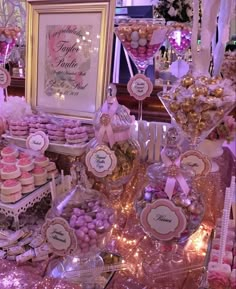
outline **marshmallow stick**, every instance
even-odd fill
[[[236,191],[235,176],[232,176],[231,181],[230,187],[232,199],[232,208],[233,218],[236,222]]]
[[[61,170],[61,179],[62,189],[62,193],[66,192],[65,191],[65,181],[64,170]]]
[[[229,220],[230,214],[231,200],[232,200],[230,188],[226,188],[226,190],[224,206],[222,220],[221,232],[220,241],[219,257],[218,262],[219,264],[223,264],[223,257],[225,252],[226,242],[228,230]]]
[[[52,203],[55,199],[56,195],[53,184],[52,182],[48,183],[50,184],[50,189],[51,193]]]
[[[54,192],[56,192],[56,184],[55,179],[55,175],[53,172],[52,177],[52,183]]]

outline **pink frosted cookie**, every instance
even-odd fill
[[[226,264],[231,265],[232,263],[233,258],[232,251],[225,251],[223,259],[223,263]],[[214,262],[218,262],[219,256],[219,250],[213,249],[212,248],[211,253],[210,260]]]
[[[34,178],[32,174],[28,172],[22,172],[22,173],[19,179],[20,183],[25,186],[27,185],[34,184]]]
[[[236,221],[232,219],[229,220],[228,229],[231,230],[235,231],[236,225]],[[221,227],[219,228],[221,228],[222,224],[222,219],[220,218],[218,218],[216,223],[217,227]],[[218,231],[219,229],[217,228],[217,229]]]
[[[58,169],[56,168],[56,164],[53,162],[49,162],[49,163],[46,168],[47,170],[47,172]]]
[[[37,131],[42,131],[46,133],[47,133],[47,129],[39,128],[30,128],[29,132],[32,133],[39,132]]]
[[[68,140],[83,139],[87,137],[87,133],[85,132],[77,134],[65,134],[66,139]]]
[[[22,187],[20,182],[18,180],[12,179],[8,179],[10,180],[7,180],[2,183],[1,190],[1,194],[10,195],[21,191]]]
[[[7,165],[3,167],[1,171],[1,178],[4,180],[14,179],[19,177],[21,174],[21,172],[19,168],[14,165]]]
[[[52,136],[56,136],[63,137],[63,139],[65,135],[64,131],[56,130],[48,130],[48,133],[49,137]]]
[[[5,165],[0,162],[0,180],[1,178],[1,171],[4,166]]]
[[[231,270],[230,266],[227,264],[219,264],[215,262],[209,262],[208,269],[208,281],[211,289],[225,289],[229,286],[230,282],[230,278]]]
[[[85,143],[88,139],[87,135],[86,137],[82,138],[72,139],[67,139],[67,143],[70,144],[80,144]]]
[[[49,158],[45,156],[41,155],[41,156],[36,157],[34,161],[35,165],[41,167],[47,167],[49,163]]]
[[[9,126],[13,126],[26,127],[28,126],[28,122],[20,120],[21,121],[11,121],[9,122]]]
[[[3,159],[1,161],[2,164],[5,165],[12,165],[16,164],[17,160],[15,156],[5,156],[7,157],[3,157]]]
[[[14,130],[10,129],[10,134],[13,136],[20,136],[18,137],[23,136],[27,136],[29,132],[27,131],[29,130]]]
[[[10,130],[17,131],[28,131],[28,125],[26,126],[12,125],[10,125],[9,128]]]
[[[214,249],[219,250],[220,246],[220,240],[219,238],[215,238],[214,240],[213,238],[212,247]],[[233,242],[232,240],[228,240],[227,239],[226,244],[225,250],[227,251],[231,251],[233,248]]]
[[[58,177],[59,174],[57,169],[49,171],[47,175],[47,179],[51,180],[53,177],[54,175],[54,178]]]
[[[5,147],[1,150],[1,155],[2,157],[13,156],[18,157],[18,153],[19,154],[17,149],[9,146]]]
[[[25,152],[20,152],[19,155],[18,159],[19,158],[20,159],[25,158],[29,158],[30,159],[33,157],[31,155]]]
[[[234,256],[233,262],[232,269],[236,269],[236,256]]]
[[[35,188],[34,184],[30,184],[28,185],[23,185],[22,188],[22,194],[26,194],[30,193],[35,190]]]
[[[86,132],[86,127],[77,127],[73,128],[66,128],[65,132],[66,132],[67,135],[77,134],[86,133],[87,131]]]
[[[66,120],[64,123],[64,127],[67,128],[73,128],[81,126],[81,121],[79,120]]]
[[[37,121],[41,124],[46,124],[50,121],[49,117],[45,116],[39,116]]]
[[[47,124],[46,126],[47,130],[52,131],[60,131],[64,132],[65,130],[66,129],[62,126],[57,125],[53,124]]]
[[[227,240],[234,240],[235,238],[235,231],[231,230],[228,230],[227,236]],[[214,234],[216,234],[216,238],[220,238],[221,234],[221,228],[217,227],[216,229],[216,233]]]
[[[1,201],[4,203],[14,203],[21,199],[22,197],[22,193],[20,192],[18,192],[10,195],[6,195],[2,193],[1,196]]]
[[[33,159],[27,158],[22,158],[17,161],[17,165],[20,169],[20,170],[24,172],[25,171],[27,172],[32,170],[34,168],[34,164],[32,160]]]
[[[46,167],[48,176],[47,177],[48,179],[52,179],[53,175],[55,176],[53,177],[57,177],[58,175],[58,171],[56,167],[56,164],[54,162],[50,162],[48,166]]]
[[[47,181],[47,172],[45,168],[41,167],[35,167],[32,172],[33,176],[34,176],[35,186],[39,186],[45,184]]]
[[[59,143],[64,142],[65,142],[65,138],[66,137],[62,136],[49,135],[49,140],[55,142],[61,142]]]
[[[236,287],[236,269],[233,269],[230,276],[230,283],[231,289],[235,289]]]

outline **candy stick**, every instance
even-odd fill
[[[219,257],[218,262],[219,264],[223,264],[223,258],[225,250],[228,228],[230,213],[231,202],[232,198],[231,197],[231,193],[230,188],[226,188],[225,199],[223,212],[222,221],[221,231],[220,244]]]
[[[230,191],[231,189],[232,201],[232,208],[233,218],[236,222],[236,191],[235,176],[232,176],[231,180]]]
[[[65,191],[65,181],[64,170],[61,170],[61,177],[62,189],[62,193],[66,192]]]
[[[52,183],[54,192],[56,192],[56,184],[55,179],[55,175],[53,172],[52,177]]]
[[[52,201],[53,202],[56,196],[53,184],[51,181],[49,184],[50,185],[50,189],[51,193]]]

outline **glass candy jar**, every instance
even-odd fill
[[[91,141],[86,158],[86,163],[89,170],[95,175],[96,179],[104,184],[106,188],[106,191],[111,198],[118,198],[123,191],[123,185],[127,183],[134,174],[139,162],[139,145],[137,141],[130,138],[130,130],[135,118],[130,115],[130,111],[124,106],[119,104],[115,96],[116,94],[116,87],[111,84],[108,89],[108,94],[107,99],[101,108],[97,112],[94,119],[95,139]],[[102,149],[102,153],[106,152],[106,159],[101,161],[105,163],[102,169],[98,168],[90,161],[96,154],[96,160],[101,157],[101,147]]]
[[[68,193],[56,199],[52,207],[48,213],[46,222],[43,227],[43,231],[49,245],[55,254],[65,258],[56,261],[54,260],[50,263],[48,271],[48,276],[65,278],[80,283],[85,288],[90,288],[89,286],[96,283],[96,278],[101,274],[103,263],[102,259],[99,255],[104,248],[107,240],[110,236],[112,227],[115,219],[114,211],[110,207],[106,198],[96,190],[86,189],[80,185],[78,185]]]
[[[164,236],[163,239],[160,233],[159,240],[177,243],[185,243],[188,238],[197,230],[204,216],[204,203],[203,198],[199,192],[192,186],[192,182],[193,172],[189,170],[189,168],[185,166],[181,166],[179,169],[180,173],[185,180],[189,190],[188,195],[184,192],[180,184],[176,180],[171,197],[166,191],[167,183],[170,176],[170,169],[165,164],[157,163],[148,167],[147,172],[148,181],[144,186],[136,202],[136,211],[139,217],[143,218],[143,212],[148,204],[154,204],[158,201],[163,200],[167,201],[166,206],[168,207],[169,203],[174,205],[169,209],[172,210],[179,209],[183,224],[181,231],[177,232],[169,237]],[[148,229],[145,224],[144,230]],[[147,233],[153,236],[148,230]],[[142,224],[145,222],[141,220]],[[171,219],[172,222],[176,221]],[[155,234],[154,237],[158,235]]]

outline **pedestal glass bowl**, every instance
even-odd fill
[[[221,122],[225,115],[229,114],[231,110],[235,107],[235,93],[231,88],[231,83],[229,80],[225,80],[218,78],[209,78],[204,76],[195,78],[191,76],[186,76],[175,85],[167,92],[162,92],[158,94],[159,98],[179,130],[181,134],[182,134],[189,140],[191,148],[196,149],[197,145],[208,136],[209,133]]]
[[[168,31],[168,27],[164,25],[162,20],[156,19],[147,19],[123,18],[121,19],[116,19],[116,24],[119,26],[115,28],[115,33],[122,43],[124,47],[135,64],[139,72],[140,73],[144,73],[149,64],[149,60],[153,58],[155,54],[159,49],[161,45],[165,39]]]
[[[165,39],[168,31],[169,27],[163,24],[163,20],[159,19],[149,19],[141,18],[143,19],[131,18],[116,18],[115,22],[117,26],[115,29],[115,33],[121,42],[124,48],[125,49],[137,68],[139,74],[144,74],[151,60],[158,51]],[[139,101],[139,119],[142,119],[142,101]]]
[[[100,274],[103,269],[103,263],[102,259],[99,255],[105,247],[107,239],[109,238],[115,218],[114,212],[106,198],[96,190],[86,189],[79,185],[63,196],[56,199],[51,210],[48,212],[47,219],[52,219],[58,217],[62,218],[68,222],[68,226],[71,228],[76,239],[72,254],[68,254],[61,259],[52,262],[49,267],[48,274],[53,277],[58,277],[67,279],[81,284],[85,288],[91,288],[96,283],[96,279]]]

